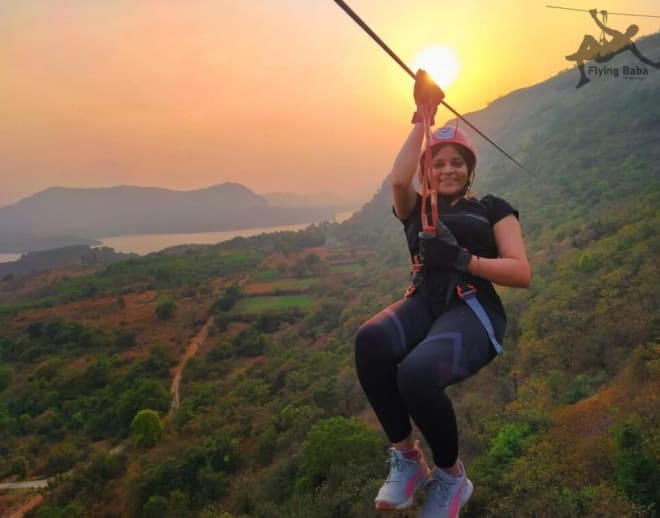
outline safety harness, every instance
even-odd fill
[[[498,354],[503,353],[503,348],[496,338],[493,326],[491,321],[482,305],[477,298],[477,290],[472,284],[464,284],[456,286],[456,290],[458,295],[470,308],[480,321],[486,332],[492,345]]]
[[[421,107],[425,136],[427,144],[424,153],[424,158],[421,178],[422,194],[421,208],[420,212],[422,232],[430,234],[429,238],[436,235],[436,223],[439,219],[437,193],[432,187],[430,182],[431,158],[431,122],[433,114],[428,112],[426,107]],[[454,290],[459,298],[465,302],[479,320],[487,334],[491,343],[498,355],[502,352],[503,348],[496,338],[492,323],[487,313],[477,297],[477,290],[473,285],[465,282],[459,273],[452,273],[450,277],[444,309],[448,307]],[[424,264],[416,253],[413,257],[413,264],[411,268],[411,283],[404,294],[406,298],[411,297],[423,281],[424,277]]]
[[[425,151],[425,158],[421,177],[422,197],[420,213],[422,231],[429,234],[433,237],[436,233],[436,223],[439,217],[437,199],[437,192],[432,187],[430,181],[430,173],[432,156],[430,146],[427,145]],[[423,265],[418,254],[413,255],[413,264],[411,268],[412,277],[411,282],[405,293],[405,297],[407,298],[413,295],[423,280]],[[421,106],[422,115],[425,137],[427,143],[431,141],[431,121],[433,114],[429,113],[427,106]],[[430,215],[427,208],[430,203]]]

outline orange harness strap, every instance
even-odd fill
[[[422,201],[420,210],[421,226],[424,232],[428,232],[435,235],[436,231],[435,225],[438,220],[438,215],[437,192],[431,187],[430,176],[432,156],[429,144],[431,141],[431,124],[432,114],[427,111],[426,107],[422,106],[421,108],[426,142],[426,148],[424,152],[424,166],[421,172]],[[418,255],[413,257],[413,264],[411,270],[412,276],[411,285],[406,289],[405,297],[408,298],[414,294],[423,277],[423,264],[421,263]],[[427,208],[430,203],[431,212],[430,217]]]

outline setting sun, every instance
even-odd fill
[[[453,50],[447,47],[432,46],[434,47],[427,47],[418,54],[414,62],[414,70],[423,69],[427,71],[440,87],[446,88],[452,84],[457,77],[459,72],[459,63]]]

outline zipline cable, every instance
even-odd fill
[[[643,17],[660,18],[660,15],[635,14],[631,13],[619,13],[607,11],[607,14],[614,15],[626,16]],[[547,8],[551,8],[567,10],[583,12],[589,12],[589,10],[583,9],[573,8],[560,6],[546,5]]]
[[[343,0],[334,0],[371,38],[391,57],[415,80],[415,74],[377,35]],[[466,124],[513,162],[528,173],[533,174],[533,173],[505,151],[481,131],[443,100],[441,103],[444,106],[458,118]]]

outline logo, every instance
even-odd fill
[[[564,57],[567,61],[576,62],[580,76],[576,88],[580,88],[590,82],[591,78],[601,78],[608,77],[632,79],[643,79],[651,73],[649,67],[660,69],[660,62],[654,62],[639,51],[632,38],[639,30],[638,25],[632,24],[623,32],[607,26],[608,12],[604,10],[590,9],[589,13],[601,31],[599,39],[589,34],[585,35],[576,52]],[[617,67],[604,65],[617,55],[630,51],[643,65]],[[585,10],[551,6],[547,7],[580,11]],[[585,62],[590,63],[585,66]]]
[[[435,131],[434,136],[438,139],[450,139],[454,137],[456,133],[455,129],[451,127],[443,127]]]

